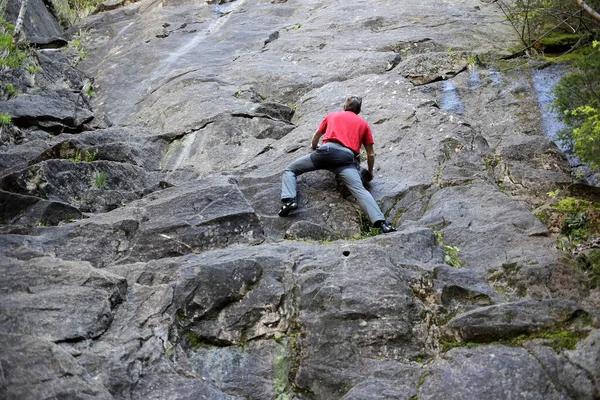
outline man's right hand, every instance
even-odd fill
[[[316,131],[313,136],[311,141],[312,149],[315,150],[319,147],[319,141],[322,135],[323,137],[324,133],[324,132],[322,133],[318,131]]]

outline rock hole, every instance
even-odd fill
[[[345,250],[344,252],[343,250],[343,254],[346,258],[347,257],[350,255],[350,251]]]

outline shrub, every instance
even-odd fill
[[[67,27],[71,27],[92,13],[104,0],[52,0],[53,5],[59,17],[62,24]]]
[[[13,68],[17,68],[22,66],[27,55],[27,52],[13,46],[12,42],[13,38],[14,26],[6,21],[0,16],[0,69]]]
[[[595,41],[593,47],[589,53],[575,63],[575,72],[564,76],[554,90],[555,99],[552,106],[558,114],[558,118],[565,123],[566,128],[559,133],[559,141],[569,149],[584,162],[589,164],[592,169],[600,169],[600,43]]]
[[[12,124],[12,118],[10,114],[0,112],[0,126],[11,126]]]

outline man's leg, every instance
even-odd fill
[[[344,183],[348,188],[359,204],[367,214],[371,222],[374,224],[379,221],[385,221],[385,217],[373,197],[369,191],[364,188],[358,169],[353,165],[342,168],[339,168],[335,171],[341,178]]]
[[[304,173],[316,170],[317,168],[311,159],[310,154],[308,154],[296,160],[287,166],[282,175],[282,186],[281,199],[284,204],[279,212],[279,216],[287,216],[289,213],[297,208],[296,198],[297,194],[296,181],[298,176]]]
[[[385,220],[385,217],[378,206],[370,192],[366,190],[363,184],[358,170],[355,165],[348,166],[336,169],[335,171],[342,179],[345,184],[356,199],[359,204],[367,214],[371,222],[376,228],[380,228],[383,233],[388,233],[396,231],[396,230],[390,223]]]

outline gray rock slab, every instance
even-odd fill
[[[23,24],[23,28],[28,38],[38,38],[43,41],[46,38],[58,36],[63,36],[64,32],[56,18],[48,9],[42,0],[32,0],[28,5]],[[13,24],[16,22],[20,9],[18,2],[7,2],[6,13],[6,20]],[[33,40],[34,44],[37,41]]]
[[[579,343],[577,349],[573,352],[568,352],[567,356],[572,364],[587,371],[587,376],[578,379],[585,381],[589,380],[593,382],[593,388],[591,391],[595,397],[600,393],[599,377],[600,373],[597,367],[600,356],[599,346],[600,336],[598,329],[589,335],[586,339]],[[577,382],[571,374],[571,382]],[[585,385],[581,385],[581,389],[586,389]]]
[[[255,214],[233,180],[227,176],[201,180],[155,192],[126,206],[82,220],[60,226],[55,229],[39,228],[37,240],[23,242],[12,249],[12,255],[32,252],[39,255],[45,253],[39,246],[65,259],[90,261],[94,266],[102,267],[117,262],[125,263],[150,260],[202,252],[238,244],[258,244],[264,240],[263,230]]]
[[[495,186],[480,182],[475,182],[469,185],[444,188],[436,192],[430,199],[427,210],[418,223],[429,226],[439,226],[445,244],[460,248],[458,256],[466,267],[484,271],[500,267],[503,263],[535,264],[553,263],[559,257],[556,250],[552,250],[554,239],[550,238],[547,228],[534,216],[529,211],[525,204],[514,200],[498,190]],[[538,249],[546,243],[547,249],[539,253]]]
[[[4,191],[0,191],[0,220],[2,225],[10,225],[11,227],[6,226],[6,229],[21,231],[27,231],[30,227],[56,225],[62,222],[69,222],[75,219],[81,219],[83,215],[80,210],[66,203],[45,200],[38,197],[21,195]]]
[[[576,349],[563,351],[557,354],[543,339],[537,339],[525,344],[525,348],[538,359],[540,363],[553,381],[558,382],[566,394],[572,398],[583,399],[593,399],[597,394],[597,372],[587,369],[590,365],[583,365],[573,361],[574,358],[582,355],[588,351],[587,345],[595,340],[593,334],[579,343]]]
[[[4,258],[1,266],[3,278],[0,294],[2,298],[0,313],[3,323],[0,329],[2,333],[34,336],[53,341],[67,341],[98,337],[110,326],[114,313],[114,309],[123,299],[127,284],[123,279],[109,273],[96,271],[86,263],[65,261],[53,258],[35,258],[25,262]]]
[[[569,183],[569,168],[549,140],[542,137],[541,112],[528,70],[499,70],[495,62],[517,38],[495,3],[472,0],[457,2],[350,1],[321,3],[301,0],[180,2],[143,1],[132,3],[108,2],[80,26],[88,56],[81,65],[85,74],[72,70],[60,52],[38,51],[44,71],[2,74],[25,94],[0,103],[23,116],[27,127],[1,133],[0,176],[15,181],[15,173],[54,166],[47,179],[64,196],[90,187],[89,170],[94,164],[112,168],[120,178],[115,190],[89,189],[87,218],[53,226],[37,226],[0,235],[1,264],[10,267],[1,283],[3,330],[29,335],[23,345],[2,342],[0,387],[19,398],[74,397],[117,398],[314,399],[472,398],[585,399],[598,397],[598,329],[588,323],[596,295],[583,288],[581,275],[564,260],[548,230],[530,212],[558,185]],[[327,112],[338,111],[349,93],[364,96],[362,116],[371,124],[375,138],[376,171],[370,190],[386,216],[400,229],[395,233],[360,239],[363,217],[329,171],[310,172],[298,179],[300,208],[286,219],[278,217],[281,172],[290,161],[309,152],[310,138]],[[564,327],[581,336],[574,349],[554,349],[549,339],[531,339],[514,348],[488,344],[443,351],[444,324],[460,338],[503,337]],[[40,365],[60,366],[59,358],[73,362],[60,377],[26,375]],[[42,361],[28,369],[30,338],[53,350]],[[77,149],[95,153],[95,161],[74,166],[68,160]],[[457,247],[462,269],[446,266],[448,246]],[[136,194],[135,200],[120,196],[125,185]],[[152,185],[135,185],[140,176],[151,177]],[[29,110],[15,104],[36,97]],[[12,368],[21,352],[24,369]],[[79,173],[86,185],[68,179]],[[93,98],[83,90],[93,83]],[[472,60],[487,61],[476,68]]]
[[[263,82],[257,89],[271,101],[294,102],[307,91],[330,82],[375,72],[385,72],[398,53],[415,51],[413,44],[428,39],[437,43],[440,48],[470,48],[476,44],[479,52],[496,54],[502,51],[493,36],[512,37],[508,26],[502,25],[502,14],[492,6],[470,1],[466,3],[440,6],[439,2],[382,4],[376,7],[360,4],[332,4],[325,7],[319,4],[273,3],[255,7],[239,0],[230,3],[194,4],[160,7],[138,3],[107,13],[102,13],[88,21],[87,28],[94,38],[87,43],[91,53],[82,64],[83,68],[96,78],[96,83],[103,88],[93,102],[116,123],[128,121],[148,121],[147,116],[153,115],[150,124],[154,127],[166,126],[155,117],[164,109],[176,111],[165,117],[171,122],[166,129],[186,131],[175,126],[189,125],[191,116],[196,119],[208,110],[226,107],[223,89],[231,86],[230,97],[236,93],[236,87]],[[117,63],[131,72],[127,77],[111,73]],[[466,18],[473,22],[467,30],[462,21]],[[157,57],[167,49],[171,55],[167,57]],[[110,53],[113,48],[121,48],[120,53]],[[137,91],[128,91],[130,85],[137,87]],[[201,67],[196,63],[199,56],[203,61]],[[128,23],[134,14],[136,23]],[[346,33],[351,31],[355,33],[350,38]],[[115,36],[112,31],[121,33]]]
[[[23,94],[16,97],[0,103],[0,111],[10,114],[15,125],[22,128],[28,128],[37,127],[51,132],[76,131],[81,131],[85,123],[89,122],[93,119],[94,115],[80,100],[71,96],[64,96],[64,93],[55,92],[44,95],[36,94]]]
[[[84,160],[77,162],[67,159],[56,159],[41,162],[25,169],[5,176],[2,181],[2,188],[7,191],[61,202],[70,204],[85,212],[107,211],[128,203],[141,197],[148,191],[152,191],[158,189],[159,179],[158,173],[148,173],[145,169],[129,164],[102,160],[88,162]]]
[[[125,163],[140,167],[150,171],[156,171],[160,169],[160,159],[166,150],[167,142],[146,129],[139,127],[113,127],[84,132],[77,134],[65,134],[59,135],[49,141],[50,147],[28,160],[30,165],[43,161],[55,159],[74,159],[78,157],[84,162],[87,158]]]
[[[513,303],[506,303],[479,308],[457,316],[450,320],[446,326],[449,333],[460,341],[491,342],[498,340],[508,340],[524,334],[533,334],[559,328],[564,329],[568,327],[575,330],[584,330],[589,323],[581,325],[577,319],[587,317],[592,321],[593,315],[584,309],[581,305],[571,301],[558,299],[543,301],[528,301]]]
[[[488,347],[477,347],[470,349],[454,349],[446,353],[444,357],[437,360],[426,368],[423,372],[423,381],[418,394],[419,399],[437,399],[441,398],[452,399],[480,398],[493,399],[566,399],[570,398],[567,393],[556,387],[552,379],[541,366],[538,360],[524,349],[501,346],[492,346]]]
[[[53,343],[42,338],[25,335],[16,335],[0,333],[0,366],[0,394],[7,399],[36,399],[49,397],[79,399],[113,399],[113,397],[107,390],[92,379],[85,369],[81,367],[73,356]]]

